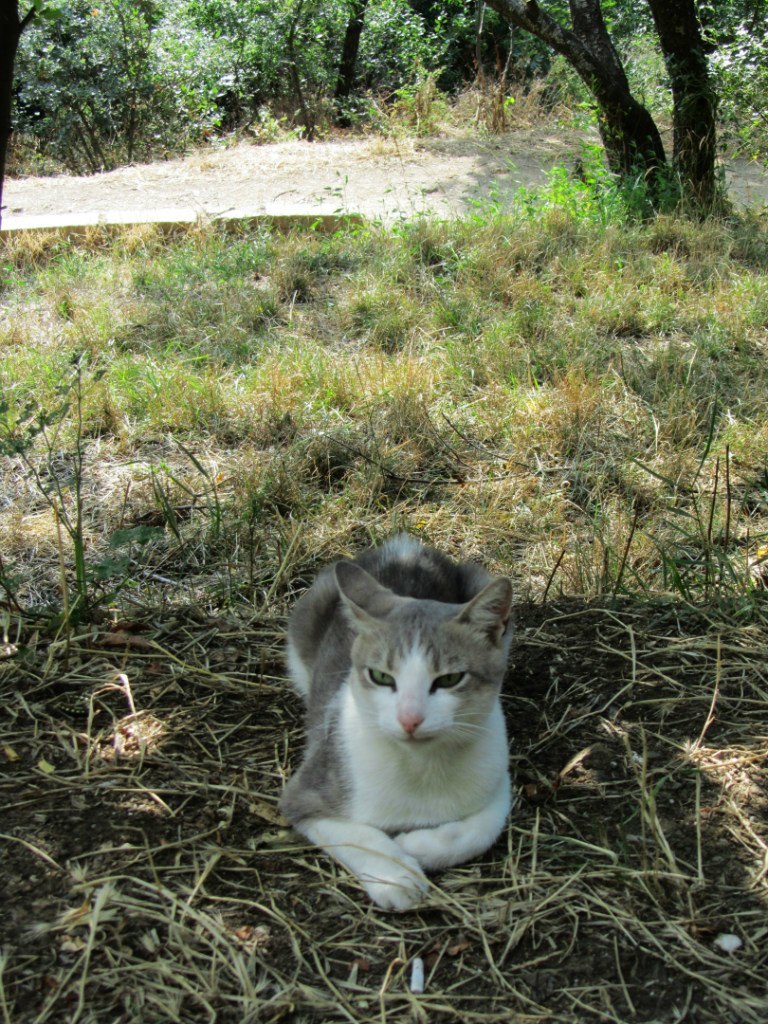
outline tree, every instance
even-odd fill
[[[3,186],[7,154],[12,128],[13,73],[19,41],[24,30],[36,14],[38,8],[34,3],[24,16],[20,16],[18,0],[0,0],[0,227],[2,223],[2,210]]]
[[[600,0],[568,0],[571,25],[565,25],[535,0],[487,0],[488,4],[511,24],[533,34],[561,55],[570,63],[592,94],[597,106],[599,127],[610,168],[623,176],[643,171],[653,194],[660,187],[667,160],[659,130],[647,109],[632,96],[625,71],[607,28]],[[715,130],[716,96],[710,82],[704,40],[695,0],[647,0],[670,76],[674,109],[674,144],[672,167],[677,173],[685,199],[702,214],[710,211],[718,198],[715,169]],[[562,4],[548,3],[550,10]]]
[[[352,0],[343,42],[339,71],[335,91],[335,100],[340,101],[348,100],[352,92],[355,79],[357,59],[360,45],[360,41],[364,25],[365,11],[369,0]]]
[[[673,99],[673,165],[694,207],[703,210],[711,210],[717,199],[716,160],[716,120],[717,98],[710,79],[705,43],[694,0],[675,2],[671,0],[648,0],[669,75]]]

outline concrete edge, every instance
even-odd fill
[[[194,226],[221,225],[232,229],[243,226],[268,226],[281,231],[288,231],[295,227],[312,228],[325,233],[331,233],[342,228],[365,223],[366,218],[361,213],[320,210],[310,212],[288,209],[278,209],[270,211],[234,210],[212,215],[189,208],[160,208],[139,214],[126,211],[112,211],[95,213],[30,216],[3,216],[0,237],[9,237],[31,231],[55,232],[64,236],[79,236],[96,229],[116,232],[125,228],[151,225],[168,232],[181,228]]]

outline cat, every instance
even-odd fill
[[[292,826],[355,874],[373,902],[384,909],[406,910],[418,904],[429,887],[425,872],[455,865],[482,854],[500,835],[512,806],[506,731],[499,698],[511,641],[512,584],[504,577],[493,578],[475,563],[458,563],[402,533],[351,560],[342,560],[325,569],[293,609],[287,628],[287,663],[293,683],[306,702],[307,747],[301,765],[287,783],[280,808]]]

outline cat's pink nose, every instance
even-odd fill
[[[407,734],[413,735],[424,720],[424,716],[414,712],[409,713],[402,713],[398,714],[398,722]]]

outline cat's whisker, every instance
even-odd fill
[[[484,733],[479,734],[469,731],[455,730],[452,737],[456,740],[469,741],[473,742],[482,737]]]
[[[454,720],[451,732],[460,732],[465,735],[469,735],[480,736],[489,732],[489,725],[487,720],[480,722]]]

